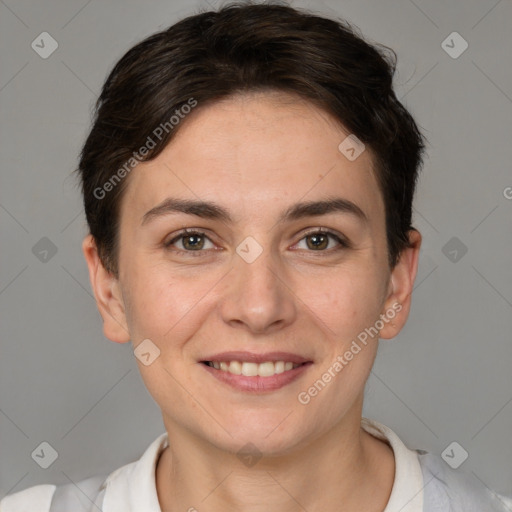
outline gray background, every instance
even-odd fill
[[[208,3],[176,1],[5,0],[0,2],[1,73],[0,77],[1,143],[0,221],[2,233],[0,303],[2,313],[0,373],[0,497],[39,483],[66,483],[109,471],[136,459],[164,429],[159,409],[141,382],[130,344],[118,345],[104,338],[80,247],[86,228],[75,178],[70,176],[89,126],[92,105],[109,70],[128,48],[154,31],[162,29]],[[487,485],[503,493],[512,494],[512,314],[512,274],[510,268],[512,249],[512,155],[511,132],[512,110],[512,2],[508,1],[335,0],[291,3],[354,22],[369,39],[395,48],[399,58],[396,92],[416,118],[430,143],[415,202],[415,224],[424,237],[410,320],[398,338],[381,341],[378,358],[368,384],[364,415],[390,425],[410,448],[423,448],[439,454],[454,440],[470,453],[460,470],[472,471]],[[42,31],[48,31],[60,46],[48,59],[42,59],[30,46]],[[45,440],[57,450],[59,457],[48,469],[41,469],[30,455]],[[458,58],[451,58],[440,44],[455,30],[470,44]],[[45,236],[58,250],[41,262],[32,249]]]

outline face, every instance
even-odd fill
[[[364,386],[376,354],[378,336],[361,335],[367,328],[380,328],[380,337],[394,337],[406,321],[419,246],[404,255],[392,273],[388,266],[384,206],[372,167],[372,157],[368,148],[351,161],[337,148],[350,132],[343,131],[327,114],[308,103],[273,92],[232,97],[192,112],[171,142],[156,159],[140,164],[131,172],[121,207],[119,269],[119,281],[106,273],[95,259],[91,243],[83,243],[107,337],[118,342],[132,341],[134,349],[145,340],[146,363],[136,358],[144,383],[159,406],[168,432],[187,432],[224,450],[236,450],[249,441],[265,453],[285,452],[322,435],[354,416],[359,422]]]

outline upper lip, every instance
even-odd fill
[[[234,351],[230,352],[224,352],[215,354],[200,360],[202,361],[221,362],[235,361],[261,363],[270,361],[275,362],[279,361],[290,362],[297,364],[305,363],[312,361],[308,359],[296,354],[285,352],[269,352],[260,354],[244,351]]]

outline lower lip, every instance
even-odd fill
[[[223,382],[238,390],[257,393],[260,392],[273,391],[281,388],[299,378],[309,367],[313,363],[309,362],[284,372],[269,377],[236,375],[227,371],[219,370],[202,363],[198,363],[214,377]]]

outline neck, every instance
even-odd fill
[[[370,435],[360,427],[360,415],[349,421],[344,421],[317,439],[278,456],[265,456],[249,467],[244,465],[236,455],[219,449],[189,433],[173,427],[169,433],[169,446],[162,454],[157,465],[156,480],[158,497],[163,512],[207,509],[212,512],[230,510],[237,510],[245,512],[286,512],[321,510],[325,512],[353,512],[363,510],[370,512],[382,512],[388,502],[394,479],[394,458],[391,447]]]

